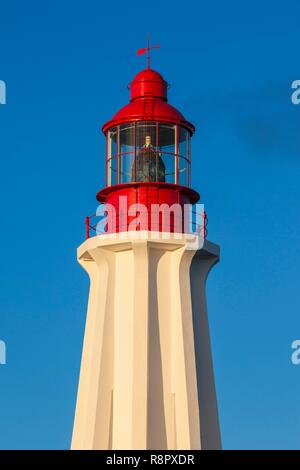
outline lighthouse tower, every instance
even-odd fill
[[[207,275],[219,258],[219,247],[206,239],[206,213],[201,212],[200,221],[194,223],[193,212],[185,207],[195,206],[201,196],[191,188],[191,139],[195,130],[179,111],[168,103],[167,95],[168,85],[162,76],[149,67],[138,73],[130,84],[130,102],[116,113],[103,127],[106,143],[106,186],[98,192],[97,198],[106,216],[104,230],[93,231],[95,224],[87,217],[87,238],[78,249],[78,260],[91,279],[72,443],[72,449],[174,449],[219,449],[221,444],[207,314],[205,287]]]

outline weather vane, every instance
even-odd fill
[[[150,52],[152,49],[156,49],[160,48],[160,45],[155,45],[151,46],[150,43],[150,33],[148,33],[148,40],[147,47],[139,49],[137,52],[137,55],[142,55],[146,53],[147,53],[147,68],[150,69]]]

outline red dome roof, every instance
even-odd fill
[[[156,80],[161,81],[167,84],[167,83],[164,79],[160,73],[150,68],[147,68],[137,73],[132,83],[137,81],[150,79],[151,80]]]
[[[192,124],[185,120],[184,116],[174,107],[167,103],[167,94],[168,84],[159,73],[149,68],[139,72],[129,86],[130,92],[130,102],[118,111],[109,122],[105,123],[102,129],[104,133],[111,127],[122,123],[142,121],[158,121],[182,125],[187,128],[193,133],[195,129]]]

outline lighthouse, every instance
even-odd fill
[[[221,442],[207,312],[205,286],[208,273],[219,260],[219,246],[207,240],[206,213],[197,209],[200,196],[191,186],[192,162],[192,137],[196,129],[179,111],[168,102],[168,84],[159,72],[152,70],[149,62],[147,68],[136,75],[129,85],[130,101],[104,124],[106,185],[96,195],[100,207],[95,219],[86,218],[86,240],[78,247],[78,261],[89,276],[90,288],[71,449],[95,449],[132,450],[149,449],[172,450],[221,449]]]

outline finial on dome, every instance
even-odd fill
[[[139,49],[137,52],[137,55],[142,55],[146,53],[147,53],[147,68],[150,69],[150,53],[152,49],[156,49],[160,48],[160,45],[155,45],[151,46],[150,43],[150,33],[148,33],[148,36],[147,47]]]

